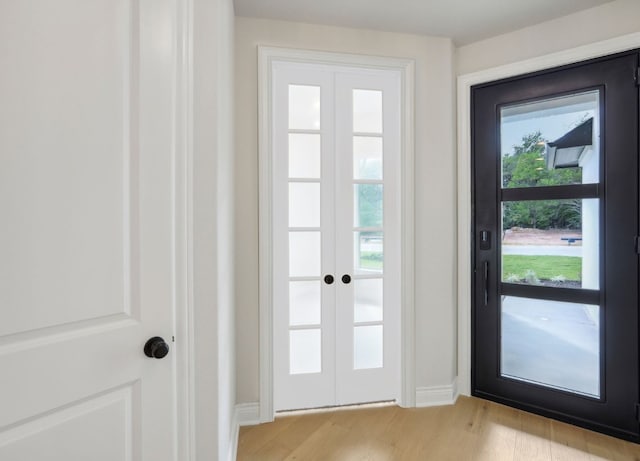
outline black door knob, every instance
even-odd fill
[[[334,281],[334,277],[331,275],[326,275],[324,278],[325,283],[329,285],[333,283]]]
[[[348,274],[344,274],[341,279],[343,283],[348,284],[350,283],[351,279],[351,278]]]
[[[169,350],[169,345],[165,342],[163,338],[159,337],[151,337],[146,343],[144,347],[144,352],[146,356],[151,358],[162,359],[168,354]]]

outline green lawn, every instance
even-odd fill
[[[550,280],[554,277],[561,276],[566,280],[570,280],[577,281],[581,280],[582,268],[582,258],[569,256],[542,256],[520,255],[503,255],[503,280],[512,273],[524,279],[528,270],[532,270],[539,279],[546,279]]]
[[[378,252],[368,251],[362,251],[360,255],[360,267],[364,269],[376,269],[380,270],[383,266],[383,257],[382,253]]]

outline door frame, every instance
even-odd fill
[[[348,67],[398,71],[401,75],[401,173],[401,232],[402,238],[401,261],[401,342],[400,346],[401,362],[400,370],[401,388],[398,404],[405,407],[415,406],[415,375],[414,238],[414,86],[415,64],[413,60],[271,47],[259,46],[258,53],[259,171],[259,247],[260,383],[259,422],[273,422],[275,415],[273,403],[274,387],[273,354],[273,282],[272,278],[273,256],[272,214],[273,210],[272,195],[272,64],[277,61]]]
[[[457,157],[458,205],[458,269],[457,273],[458,317],[458,391],[461,395],[471,396],[471,370],[472,324],[471,320],[472,292],[472,206],[471,173],[471,86],[574,63],[634,49],[640,47],[640,32],[619,37],[522,61],[459,76],[457,83],[457,106],[458,153]]]
[[[194,0],[177,0],[175,7],[175,34],[173,38],[173,56],[175,81],[174,112],[174,164],[173,205],[174,213],[172,222],[174,238],[174,280],[175,352],[176,356],[174,373],[175,387],[177,459],[195,461],[195,418],[197,406],[197,400],[194,395],[195,378],[193,372],[195,360],[194,329],[193,320],[195,309],[193,298],[193,220],[194,184],[192,170],[194,152],[192,139],[193,135],[193,25],[192,14]]]

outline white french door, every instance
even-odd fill
[[[272,69],[273,212],[274,404],[275,411],[398,399],[400,387],[400,268],[401,261],[400,208],[400,76],[398,72],[310,64],[275,62]]]

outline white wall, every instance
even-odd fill
[[[259,398],[258,216],[258,150],[257,45],[263,45],[415,59],[416,64],[416,177],[416,387],[449,386],[456,375],[456,287],[455,283],[456,239],[456,205],[454,133],[454,67],[452,42],[448,39],[248,18],[236,18],[235,32],[236,124],[236,244],[235,248],[236,290],[237,402],[257,402]]]
[[[460,47],[457,51],[457,74],[461,75],[506,64],[544,55],[640,31],[640,0],[618,0],[603,5],[512,32]]]
[[[191,168],[193,176],[193,286],[195,363],[193,372],[195,379],[194,388],[196,407],[195,421],[196,437],[195,455],[198,461],[226,460],[232,450],[232,418],[235,402],[234,274],[233,249],[234,234],[233,199],[233,38],[234,16],[232,0],[193,0],[193,48],[192,52],[193,98],[193,162]]]

